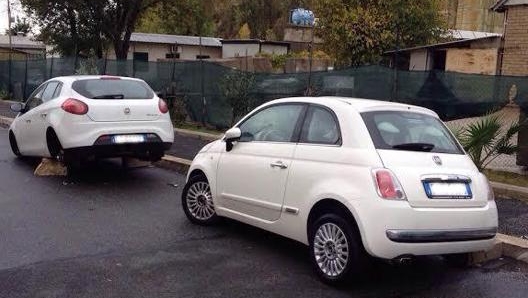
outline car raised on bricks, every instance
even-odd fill
[[[18,156],[52,157],[68,163],[90,158],[129,157],[152,161],[160,160],[166,149],[170,148],[174,138],[173,129],[166,102],[155,94],[144,80],[125,77],[105,76],[65,76],[51,79],[39,86],[29,97],[28,102],[12,104],[11,109],[18,113],[9,129],[9,139],[13,153]]]
[[[457,255],[491,248],[498,225],[497,210],[492,191],[485,176],[480,172],[435,112],[418,106],[362,99],[327,97],[311,98],[307,97],[275,100],[258,107],[225,133],[223,138],[205,146],[192,161],[182,196],[182,203],[185,214],[194,223],[206,225],[216,222],[219,217],[228,217],[273,232],[309,245],[313,266],[324,282],[336,283],[361,273],[367,255],[385,259],[395,259],[409,256],[446,254]]]

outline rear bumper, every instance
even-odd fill
[[[172,143],[156,142],[149,143],[127,144],[98,145],[72,148],[64,150],[68,159],[77,159],[93,157],[98,158],[123,157],[131,157],[149,160],[158,160],[163,156],[165,151],[171,147]]]
[[[403,243],[420,243],[443,242],[463,241],[484,240],[494,238],[497,232],[497,228],[489,228],[485,229],[470,229],[448,230],[398,230],[390,229],[386,231],[386,235],[391,241]]]
[[[493,246],[498,220],[496,205],[494,201],[490,201],[483,207],[461,208],[412,208],[407,201],[393,201],[377,199],[354,201],[347,203],[357,221],[364,247],[369,254],[375,257],[390,259],[403,255],[435,255],[472,252],[486,250]]]

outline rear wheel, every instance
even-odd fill
[[[215,210],[213,202],[212,195],[209,183],[206,177],[202,175],[198,175],[190,178],[183,190],[182,195],[182,204],[185,214],[190,221],[196,224],[203,225],[210,225],[215,223],[219,220]]]
[[[65,163],[66,163],[64,150],[57,136],[53,130],[48,130],[46,137],[48,149],[50,156],[60,162]]]
[[[9,138],[11,149],[14,155],[18,157],[20,157],[22,156],[19,149],[14,133],[11,130],[9,133]]]
[[[363,270],[365,257],[361,245],[361,240],[351,223],[346,220],[339,215],[330,213],[323,215],[311,225],[309,237],[310,251],[312,265],[323,282],[334,285],[338,285],[350,278],[355,277]]]

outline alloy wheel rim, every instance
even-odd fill
[[[326,275],[330,277],[335,277],[341,274],[345,270],[349,257],[349,247],[347,239],[342,229],[334,223],[325,223],[318,228],[314,238],[314,254],[316,262],[320,270]]]
[[[209,183],[200,181],[195,183],[190,186],[187,193],[186,198],[187,207],[192,216],[200,220],[207,220],[214,216],[215,212],[211,193]]]

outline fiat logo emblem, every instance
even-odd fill
[[[131,111],[130,112],[130,107],[129,109],[128,107],[124,109],[124,113],[125,115],[129,115]]]
[[[432,158],[435,163],[439,166],[443,165],[442,164],[442,161],[440,157],[438,156],[433,156]]]

